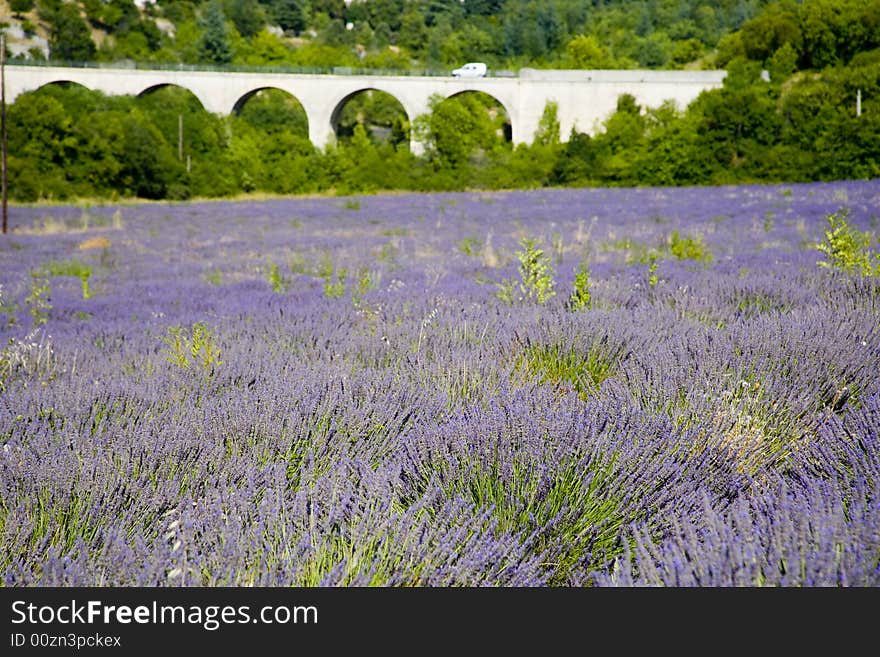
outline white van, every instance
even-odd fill
[[[472,62],[452,71],[452,75],[455,77],[482,77],[486,75],[487,71],[487,64],[480,62]]]

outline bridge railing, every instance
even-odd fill
[[[451,69],[412,68],[408,69],[384,69],[353,67],[324,67],[286,66],[208,65],[177,63],[137,62],[129,60],[112,62],[91,62],[56,60],[38,60],[27,58],[9,58],[6,64],[12,66],[45,67],[65,67],[95,69],[187,71],[203,72],[232,72],[278,74],[339,75],[438,77],[451,77]],[[513,71],[490,69],[485,77],[517,77],[517,73]]]

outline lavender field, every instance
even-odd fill
[[[880,278],[818,266],[827,215],[845,211],[849,225],[878,234],[880,184],[867,182],[718,188],[555,190],[80,207],[12,207],[10,234],[0,239],[0,573],[5,586],[378,585],[423,586],[880,586]]]

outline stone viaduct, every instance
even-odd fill
[[[511,125],[513,144],[531,143],[547,101],[558,103],[561,138],[566,139],[572,128],[593,134],[600,122],[612,113],[621,94],[630,93],[642,107],[656,107],[670,99],[683,109],[703,91],[721,86],[726,71],[578,70],[552,70],[522,69],[516,77],[488,77],[467,79],[435,76],[350,75],[261,72],[229,72],[171,69],[167,70],[129,69],[106,67],[88,68],[6,65],[6,102],[12,102],[20,94],[51,83],[72,82],[108,94],[141,95],[164,85],[176,85],[192,92],[207,111],[223,114],[233,113],[252,95],[261,89],[276,88],[295,96],[307,114],[310,141],[321,149],[335,141],[335,130],[341,110],[350,98],[363,91],[376,90],[388,93],[400,102],[410,121],[429,111],[429,100],[434,93],[446,97],[470,91],[484,92],[495,98],[507,112]],[[414,150],[421,151],[420,144],[413,144]]]

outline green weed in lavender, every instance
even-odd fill
[[[266,276],[267,279],[273,291],[280,294],[284,294],[287,290],[289,286],[289,282],[281,273],[279,265],[274,262],[270,262]]]
[[[329,275],[325,277],[325,281],[323,285],[323,292],[326,297],[331,298],[340,298],[345,295],[347,287],[346,281],[348,273],[346,268],[340,268]]]
[[[835,213],[825,216],[829,227],[824,231],[824,241],[813,246],[826,255],[827,259],[817,263],[820,267],[838,270],[863,276],[871,276],[880,275],[880,252],[870,250],[872,235],[868,232],[859,230],[847,223],[848,209],[843,209]]]
[[[553,584],[562,585],[572,570],[585,562],[595,566],[622,551],[617,539],[624,517],[612,488],[613,459],[608,463],[586,462],[570,459],[548,471],[538,468],[533,464],[516,460],[511,467],[501,463],[487,463],[461,464],[457,472],[448,472],[451,481],[446,485],[448,494],[468,497],[480,508],[491,509],[500,530],[530,535],[537,531],[535,550],[552,552]]]
[[[177,325],[168,327],[165,335],[161,337],[167,348],[162,351],[169,362],[183,369],[189,369],[196,366],[201,367],[205,372],[209,372],[213,367],[221,365],[220,350],[208,326],[202,322],[195,322],[189,328]]]
[[[706,263],[711,262],[714,258],[712,252],[704,242],[701,236],[681,236],[677,230],[674,230],[669,239],[669,253],[678,260],[689,260]]]
[[[473,237],[467,236],[460,241],[457,248],[462,253],[469,256],[474,256],[478,255],[482,247],[482,243],[477,239]]]
[[[555,285],[553,269],[544,251],[537,246],[537,242],[529,238],[523,238],[521,242],[522,249],[516,255],[520,263],[519,270],[521,280],[520,285],[520,291],[524,298],[535,300],[542,305],[556,294],[554,289]]]
[[[44,270],[47,276],[58,277],[72,277],[79,278],[81,282],[82,295],[84,299],[89,299],[91,296],[89,285],[89,280],[93,271],[90,266],[78,260],[71,260],[69,261],[51,261],[45,265]]]
[[[583,351],[570,347],[563,347],[557,344],[527,344],[520,359],[519,367],[525,370],[528,374],[537,378],[543,383],[548,383],[564,389],[569,387],[585,398],[613,373],[616,359],[609,356],[599,343],[592,345],[589,350]]]
[[[49,317],[49,313],[52,309],[51,298],[51,289],[49,281],[45,274],[40,271],[31,272],[32,281],[30,291],[24,302],[28,306],[35,326],[39,326],[46,323]]]
[[[211,270],[204,274],[204,277],[207,282],[213,285],[218,286],[222,284],[223,280],[223,274],[222,270],[216,268]]]
[[[592,302],[592,298],[590,290],[590,272],[586,263],[582,262],[577,270],[573,284],[573,288],[568,300],[568,307],[574,311],[591,308]]]

